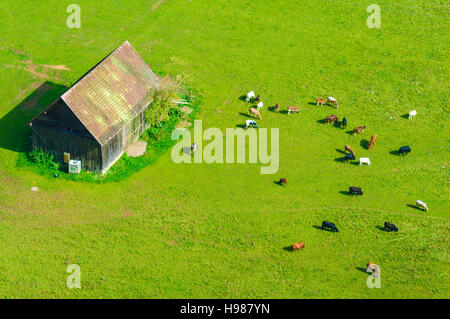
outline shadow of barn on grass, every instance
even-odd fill
[[[69,87],[47,81],[42,84],[17,105],[8,113],[0,119],[0,148],[6,149],[11,151],[24,153],[31,151],[31,128],[25,125],[50,104],[61,96]]]

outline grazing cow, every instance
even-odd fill
[[[347,162],[350,160],[350,161],[355,160],[355,155],[352,153],[348,153],[350,154],[345,154],[344,161]]]
[[[278,183],[283,186],[286,186],[287,184],[287,179],[285,178],[280,178],[279,182]]]
[[[379,269],[377,265],[372,263],[367,263],[366,268],[366,272],[370,274],[374,274],[375,277],[379,277],[380,273]]]
[[[404,155],[405,155],[411,152],[411,150],[409,146],[402,146],[404,147],[400,147],[399,150],[399,154],[403,156]]]
[[[338,228],[334,225],[336,224],[327,221],[323,221],[322,224],[322,229],[324,230],[329,229],[333,232],[338,232]]]
[[[258,111],[263,108],[263,102],[259,102],[257,105],[257,109]]]
[[[419,207],[421,207],[424,211],[428,212],[428,209],[426,203],[422,201],[418,200],[416,202],[416,206]]]
[[[374,134],[371,138],[370,144],[369,144],[368,148],[370,151],[371,147],[372,149],[377,139],[377,136],[375,135]]]
[[[392,232],[390,231],[398,232],[399,229],[393,224],[388,223],[390,222],[386,222],[385,221],[384,226],[385,231]]]
[[[305,243],[303,242],[297,242],[293,244],[292,247],[292,251],[294,251],[300,249],[304,249],[305,247]]]
[[[351,146],[347,145],[345,145],[345,152],[347,152],[347,151],[353,154],[355,154]]]
[[[334,122],[339,120],[337,116],[338,115],[329,115],[331,116],[327,116],[326,119],[326,123],[329,123]]]
[[[325,99],[319,98],[317,98],[316,101],[316,105],[325,105],[327,103]]]
[[[347,119],[344,117],[342,121],[342,125],[344,129],[347,127]]]
[[[292,112],[294,113],[298,113],[299,112],[299,108],[296,106],[288,106],[288,115]]]
[[[248,127],[252,127],[259,128],[259,125],[253,120],[246,120],[246,130]]]
[[[327,100],[327,102],[329,102],[335,105],[336,109],[338,108],[338,104],[337,100],[333,97],[328,97]]]
[[[370,159],[366,157],[362,157],[361,159],[360,157],[360,164],[359,164],[360,166],[364,164],[371,165]]]
[[[260,100],[260,95],[258,95],[255,99],[256,102],[259,102]]]
[[[278,112],[279,110],[279,106],[278,102],[275,106],[275,111]]]
[[[366,126],[361,126],[354,128],[353,136],[354,135],[356,134],[354,133],[361,133],[365,130]]]
[[[246,102],[248,102],[254,99],[255,99],[255,95],[254,91],[249,91],[251,92],[247,93],[246,100]]]
[[[262,117],[258,110],[257,110],[254,108],[250,107],[249,109],[249,113],[253,116],[252,117],[256,116],[257,117],[261,120],[262,120]]]
[[[409,112],[409,118],[408,116],[409,120],[411,120],[416,117],[417,111],[415,110],[413,110]]]
[[[191,151],[194,152],[198,149],[198,145],[194,142],[191,147]]]
[[[351,195],[363,195],[362,189],[358,187],[349,187],[349,191]]]

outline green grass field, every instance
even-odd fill
[[[21,1],[4,0],[0,2],[0,196],[0,297],[7,298],[449,298],[449,86],[449,26],[450,8],[446,0],[376,0],[381,9],[381,29],[368,29],[366,7],[374,1],[342,0],[268,1],[208,0],[125,1],[61,0]],[[123,181],[97,184],[50,178],[15,166],[31,131],[23,125],[123,41],[128,40],[156,73],[171,76],[200,92],[203,101],[197,119],[203,120],[203,127],[232,128],[245,122],[248,105],[238,98],[252,89],[261,95],[265,105],[260,127],[280,128],[280,169],[276,175],[260,175],[260,164],[173,164],[169,152]],[[363,134],[354,136],[339,128],[319,122],[333,113],[348,119],[348,130],[360,125],[368,126]],[[352,145],[358,157],[370,157],[373,165],[364,167],[338,162],[345,144]],[[381,266],[381,289],[369,289],[366,285],[367,274],[361,271],[369,261]],[[68,29],[66,7],[75,2],[81,6],[82,28]],[[66,288],[67,266],[73,264],[81,265],[81,289]],[[300,106],[300,113],[288,116],[267,110],[273,104]],[[317,97],[338,97],[340,107],[310,105]],[[324,219],[336,223],[341,232],[332,233],[316,229]],[[343,193],[352,185],[363,187],[364,196],[353,198]],[[378,229],[387,220],[401,228],[398,233],[387,233]],[[412,153],[403,158],[390,153],[404,145],[411,145]],[[306,249],[293,253],[284,248],[297,241],[305,241]],[[375,133],[379,139],[370,152],[361,146]],[[426,202],[430,210],[426,213],[412,207],[418,198]],[[412,122],[402,116],[415,108],[418,114]],[[286,188],[273,182],[283,176],[289,180]],[[33,185],[41,189],[36,193],[29,191]]]

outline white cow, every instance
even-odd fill
[[[258,111],[263,108],[263,104],[264,105],[262,101],[257,104],[257,109]]]
[[[338,103],[337,100],[333,97],[328,97],[327,100],[327,102],[329,102],[335,105],[337,110],[338,107]]]
[[[367,164],[367,165],[371,165],[370,159],[368,158],[362,157],[364,158],[360,158],[360,165]]]
[[[416,110],[413,110],[409,112],[409,120],[413,119],[413,117],[414,119],[417,113]]]
[[[251,92],[247,93],[246,100],[246,102],[248,102],[252,99],[255,99],[256,97],[254,91],[249,91]]]
[[[419,207],[423,208],[425,212],[426,211],[427,213],[428,209],[426,203],[419,200],[416,201],[416,206]]]
[[[246,120],[246,129],[250,126],[254,127],[259,128],[259,125],[253,120]]]

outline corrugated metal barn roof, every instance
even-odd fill
[[[118,132],[132,119],[147,106],[148,102],[145,98],[149,91],[158,85],[158,79],[155,75],[130,44],[128,40],[81,78],[65,93],[61,97],[68,106],[99,143],[103,145]]]

